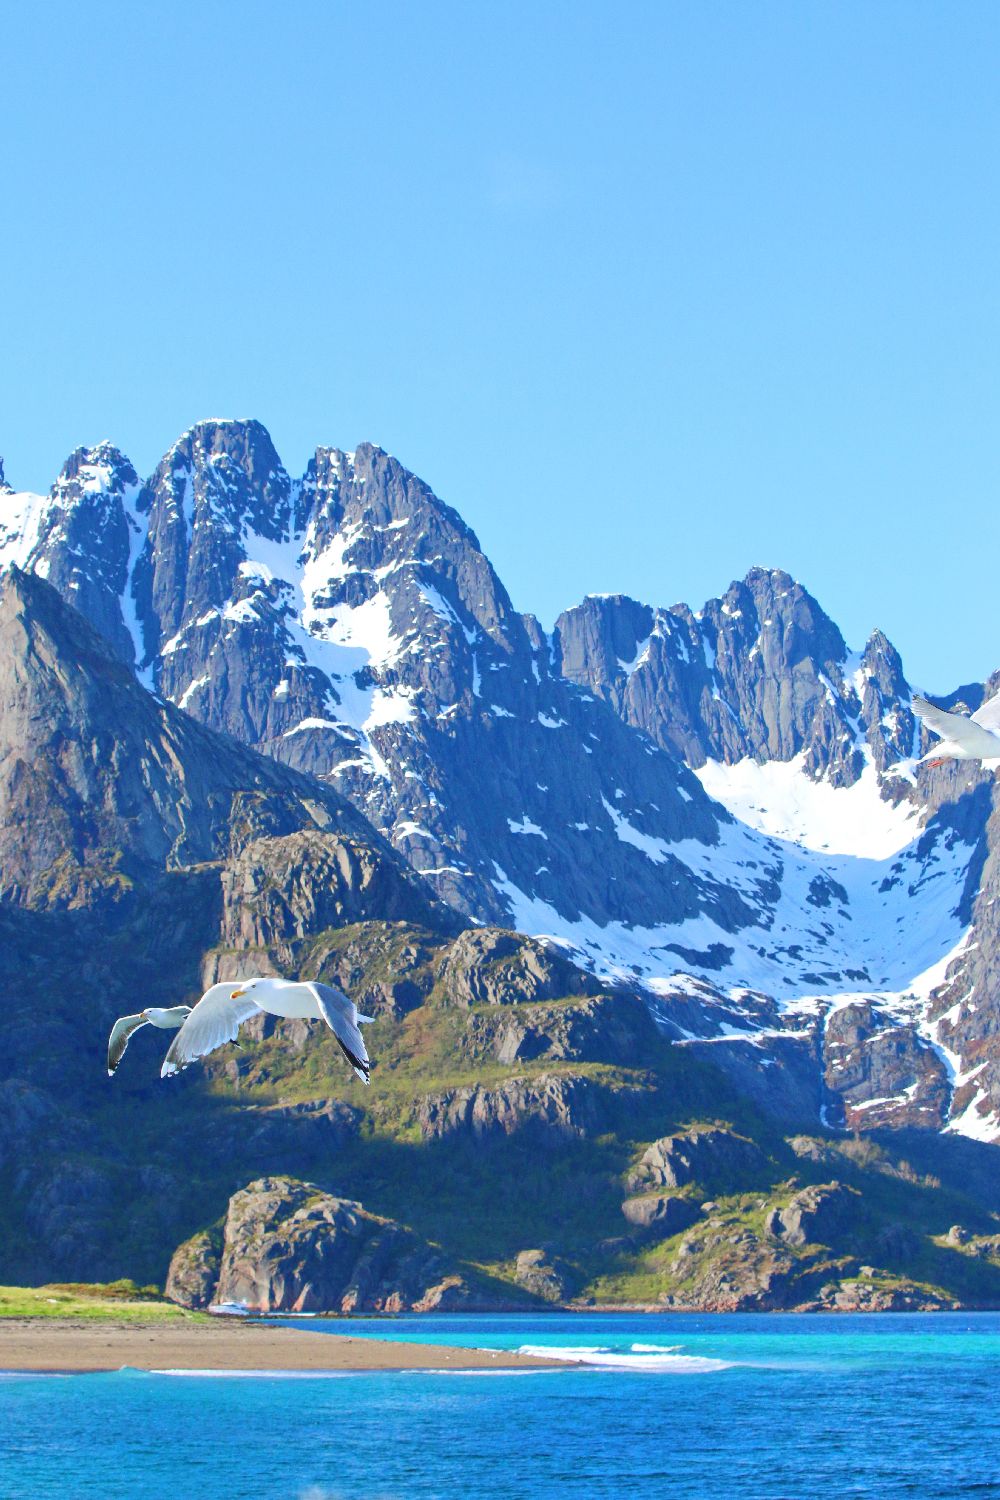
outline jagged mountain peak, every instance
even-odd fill
[[[206,418],[196,422],[179,436],[164,455],[164,461],[172,461],[178,454],[182,457],[195,456],[205,459],[223,455],[248,457],[258,455],[269,460],[272,467],[281,467],[271,436],[265,426],[256,418]]]
[[[800,660],[809,659],[828,667],[842,663],[847,657],[847,647],[839,630],[808,590],[783,570],[755,567],[740,581],[734,582],[721,598],[707,601],[700,613],[700,619],[714,627],[717,643],[732,640],[733,644],[717,646],[717,650],[735,650],[746,644],[748,662],[756,659],[750,655],[755,644],[764,670],[766,653],[771,653],[777,662],[793,666]]]
[[[79,485],[82,491],[89,493],[102,493],[126,486],[138,486],[139,479],[129,459],[107,439],[95,445],[78,447],[67,458],[53,487],[53,492],[72,483]]]
[[[151,525],[158,529],[183,520],[188,534],[210,519],[238,531],[247,525],[273,538],[282,535],[289,526],[291,482],[266,429],[257,420],[213,419],[196,423],[172,445],[145,486],[137,507],[151,513]]]

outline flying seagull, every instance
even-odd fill
[[[944,711],[920,696],[914,695],[912,702],[914,711],[941,740],[922,759],[921,763],[932,767],[943,764],[950,760],[964,760],[987,761],[1000,760],[1000,719],[1000,695],[991,699],[971,716]]]
[[[254,978],[236,982],[218,983],[209,988],[184,1022],[166,1054],[161,1070],[161,1077],[167,1077],[236,1038],[241,1024],[257,1014],[264,1012],[285,1018],[321,1019],[330,1027],[354,1072],[367,1085],[369,1081],[370,1060],[358,1025],[371,1022],[373,1017],[359,1015],[353,1003],[339,990],[321,983],[290,981],[273,978]]]
[[[109,1078],[115,1073],[123,1057],[132,1034],[146,1024],[150,1024],[160,1029],[179,1029],[193,1010],[191,1006],[181,1005],[168,1008],[150,1007],[137,1014],[124,1016],[116,1020],[109,1037],[107,1070]]]

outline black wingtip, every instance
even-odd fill
[[[350,1049],[338,1036],[337,1040],[340,1047],[355,1073],[367,1085],[370,1081],[370,1065],[368,1061],[357,1056]]]

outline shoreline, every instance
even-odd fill
[[[282,1326],[269,1327],[237,1320],[158,1324],[71,1321],[54,1318],[0,1320],[0,1374],[108,1373],[126,1367],[153,1372],[261,1372],[354,1373],[402,1371],[523,1371],[567,1368],[563,1362],[504,1351],[385,1340],[338,1334],[315,1334]]]

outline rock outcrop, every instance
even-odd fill
[[[828,1016],[823,1033],[824,1081],[830,1096],[840,1103],[844,1123],[849,1129],[910,1128],[939,1130],[947,1120],[951,1089],[946,1065],[937,1050],[922,1036],[914,1024],[900,1023],[879,1013],[871,1003],[859,1000],[836,1008]]]
[[[661,1138],[646,1148],[634,1169],[628,1174],[627,1185],[635,1193],[660,1187],[681,1188],[694,1183],[708,1191],[734,1185],[767,1171],[766,1158],[755,1143],[728,1130],[716,1129],[702,1129]]]
[[[585,1075],[543,1073],[529,1078],[513,1078],[493,1087],[473,1084],[425,1097],[417,1110],[417,1123],[425,1141],[460,1136],[483,1142],[523,1133],[548,1150],[569,1141],[611,1129],[626,1118],[630,1107],[642,1092],[635,1084],[615,1089]]]
[[[813,1242],[830,1243],[841,1237],[851,1224],[857,1222],[860,1205],[860,1196],[857,1191],[835,1182],[834,1183],[813,1185],[796,1194],[785,1206],[770,1213],[765,1224],[768,1234],[792,1246],[802,1246]]]
[[[638,1068],[649,1064],[661,1043],[647,1006],[638,996],[625,993],[610,993],[583,1000],[504,1009],[495,1014],[479,1014],[472,1016],[466,1029],[466,1042],[471,1055],[494,1059],[504,1065],[535,1060],[598,1062]]]
[[[461,927],[461,919],[434,901],[411,871],[370,837],[366,840],[314,828],[276,837],[255,838],[228,861],[221,875],[223,906],[219,937],[226,948],[275,948],[291,940],[375,917],[388,922],[407,921],[453,931]]]
[[[440,980],[443,993],[447,1001],[458,1006],[531,1004],[577,994],[592,995],[600,993],[601,987],[593,977],[537,941],[504,929],[490,928],[470,928],[454,941],[441,967]]]
[[[205,1230],[198,1233],[177,1247],[171,1259],[165,1285],[165,1294],[167,1298],[183,1306],[195,1309],[206,1309],[212,1304],[218,1283],[221,1259],[222,1233]]]
[[[669,1237],[689,1227],[699,1219],[699,1206],[690,1199],[679,1195],[669,1195],[650,1193],[628,1198],[622,1202],[622,1213],[631,1225],[642,1229],[654,1231],[658,1236]]]
[[[562,1304],[568,1301],[572,1294],[574,1278],[563,1262],[545,1249],[525,1249],[518,1254],[514,1271],[514,1283],[531,1296],[553,1304]]]
[[[261,1312],[301,1311],[396,1311],[458,1305],[463,1299],[461,1277],[449,1274],[442,1254],[394,1221],[369,1213],[357,1202],[336,1197],[311,1184],[285,1177],[259,1179],[231,1197],[219,1251],[207,1233],[197,1235],[176,1251],[168,1277],[168,1295],[190,1307],[225,1302]]]

